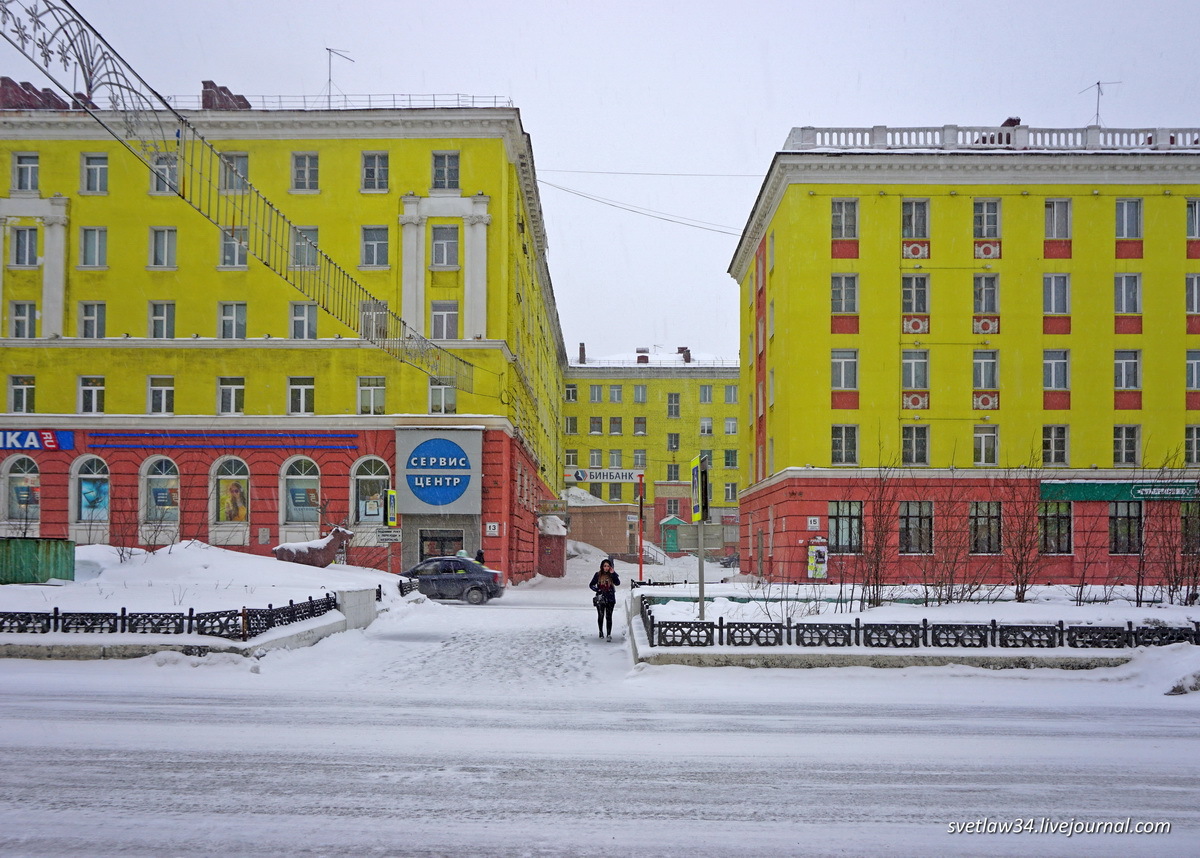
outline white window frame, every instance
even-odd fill
[[[858,465],[858,426],[851,424],[836,424],[831,426],[831,439],[830,460],[832,465]]]
[[[248,167],[249,154],[245,152],[226,152],[219,155],[221,165],[220,176],[220,190],[225,193],[245,193],[249,190]]]
[[[929,239],[929,199],[903,199],[902,204],[902,211],[901,230],[903,239]]]
[[[20,413],[29,414],[36,413],[36,376],[28,375],[11,375],[9,379],[9,412],[14,413]]]
[[[1190,315],[1195,315],[1200,314],[1200,273],[1189,273],[1185,275],[1185,312]]]
[[[149,254],[148,267],[158,269],[177,269],[177,230],[173,227],[152,227],[150,231]]]
[[[924,349],[902,349],[902,389],[907,390],[929,390],[929,351]]]
[[[447,225],[443,224],[431,227],[432,262],[430,267],[433,269],[452,270],[459,268],[459,230],[457,225]]]
[[[619,384],[609,384],[609,402],[615,404],[620,404],[623,400],[623,386]]]
[[[734,384],[725,385],[725,404],[738,404],[738,385]]]
[[[386,226],[375,225],[361,227],[361,243],[360,266],[366,268],[385,268],[389,266],[389,232]]]
[[[292,339],[307,340],[317,339],[317,327],[318,309],[316,304],[311,302],[290,302],[290,333]]]
[[[736,435],[738,432],[738,418],[734,417],[725,417],[725,435]]]
[[[1140,425],[1116,425],[1113,429],[1113,467],[1137,467],[1140,461]]]
[[[1043,315],[1070,315],[1070,273],[1044,273],[1043,278]]]
[[[459,301],[439,301],[435,300],[430,303],[430,337],[434,340],[455,340],[460,338],[459,321],[460,323]]]
[[[1043,440],[1042,465],[1048,467],[1065,467],[1069,465],[1069,425],[1063,424],[1048,424],[1043,426]]]
[[[973,237],[977,240],[996,240],[1001,238],[1001,201],[997,199],[974,199],[973,204]]]
[[[1186,368],[1185,372],[1186,390],[1191,391],[1200,390],[1200,350],[1187,350],[1185,360],[1185,364]]]
[[[246,339],[247,306],[246,302],[218,302],[218,328],[217,335],[218,339]]]
[[[154,301],[149,303],[149,314],[148,337],[154,339],[170,339],[175,337],[176,306],[174,301]]]
[[[319,263],[319,228],[315,226],[293,227],[290,263],[290,267],[294,269],[315,269]]]
[[[858,314],[858,274],[831,274],[831,312],[837,314]]]
[[[1140,350],[1114,350],[1114,390],[1141,390]]]
[[[106,337],[106,302],[81,302],[79,306],[79,337],[83,339],[102,339]]]
[[[217,415],[241,415],[245,413],[245,377],[217,377]]]
[[[450,380],[436,377],[430,377],[429,386],[429,405],[431,414],[453,414],[457,413],[456,389],[453,384],[449,383]]]
[[[219,267],[227,269],[245,269],[248,265],[248,227],[226,227],[221,230],[221,250]]]
[[[19,339],[31,339],[36,337],[37,311],[35,302],[21,301],[15,301],[10,303],[10,336]]]
[[[999,312],[999,275],[995,273],[986,273],[973,275],[973,311],[977,314],[995,314]]]
[[[975,350],[973,354],[973,386],[975,390],[998,390],[998,350]]]
[[[88,195],[103,195],[108,193],[108,182],[109,162],[107,154],[97,153],[86,153],[82,156],[82,168],[80,193]]]
[[[680,401],[681,397],[679,393],[675,392],[667,393],[667,417],[670,419],[678,419],[680,416]]]
[[[377,151],[362,152],[361,191],[365,193],[382,193],[389,191],[390,167],[390,153]]]
[[[1068,199],[1045,199],[1045,215],[1044,238],[1048,240],[1070,240],[1072,236],[1072,201]]]
[[[315,406],[315,377],[288,377],[288,399],[287,406],[289,415],[312,415],[316,413]]]
[[[460,176],[461,160],[459,151],[438,151],[432,153],[431,189],[445,191],[456,191],[460,189]]]
[[[858,198],[833,198],[831,202],[831,236],[833,240],[852,239],[857,239],[859,234],[858,223]]]
[[[105,376],[80,376],[78,380],[78,414],[100,414],[105,413],[105,399],[106,385]]]
[[[39,263],[39,232],[37,227],[18,226],[13,228],[10,233],[11,255],[11,266],[17,268],[36,268]]]
[[[831,354],[831,390],[857,390],[858,349],[832,349]]]
[[[147,376],[147,414],[174,414],[174,399],[175,389],[174,376]]]
[[[386,413],[386,378],[381,376],[360,376],[357,380],[357,395],[358,413],[362,415],[381,415]]]
[[[643,384],[635,384],[633,390],[635,404],[645,404],[647,401],[647,385]]]
[[[1070,351],[1065,349],[1048,349],[1043,351],[1043,390],[1070,390]]]
[[[13,176],[12,191],[32,194],[40,190],[40,154],[31,152],[15,152],[13,156]]]
[[[901,313],[924,314],[929,313],[929,274],[903,274],[901,278],[902,308]]]
[[[930,428],[928,424],[910,424],[901,426],[901,447],[902,465],[909,467],[921,467],[929,465],[930,434]]]
[[[973,435],[973,463],[975,467],[998,467],[998,454],[999,440],[998,435],[999,427],[992,424],[975,425]]]
[[[314,152],[293,152],[291,160],[291,193],[315,193],[319,191],[319,154]]]
[[[1139,239],[1143,237],[1142,198],[1118,198],[1115,202],[1116,206],[1115,215],[1115,234],[1117,239]]]
[[[1141,314],[1141,275],[1136,273],[1121,273],[1114,276],[1114,312],[1118,314]]]
[[[81,227],[80,232],[80,249],[79,268],[103,269],[107,267],[107,227]]]
[[[151,194],[176,194],[178,186],[178,166],[177,157],[173,154],[162,153],[155,156],[154,163],[151,169]]]
[[[699,425],[699,435],[704,436],[713,436],[713,417],[701,417]]]

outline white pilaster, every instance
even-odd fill
[[[490,197],[479,194],[471,198],[472,212],[464,217],[465,231],[465,251],[463,333],[464,339],[487,338],[487,275],[488,267],[487,244],[487,228],[492,219],[487,212]]]
[[[65,320],[66,242],[67,217],[66,212],[68,201],[66,197],[54,197],[48,200],[55,214],[43,217],[44,233],[44,247],[42,265],[42,280],[41,337],[63,336]]]
[[[421,211],[421,198],[414,195],[407,195],[402,198],[404,213],[398,218],[402,229],[401,246],[401,306],[399,314],[410,327],[424,336],[425,274],[425,244],[424,237],[426,217]]]

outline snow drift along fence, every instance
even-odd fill
[[[0,633],[48,633],[52,632],[95,633],[199,634],[243,641],[261,634],[274,627],[286,625],[317,617],[338,609],[336,597],[331,593],[320,599],[309,597],[307,601],[296,603],[290,600],[286,607],[246,608],[197,613],[192,608],[186,613],[140,612],[132,613],[121,607],[120,613],[64,612],[55,607],[51,613],[21,612],[0,612]]]
[[[1002,625],[993,620],[988,623],[931,623],[925,618],[919,623],[863,623],[858,617],[851,623],[793,622],[790,617],[784,622],[726,622],[722,616],[715,621],[655,621],[653,614],[654,597],[641,597],[640,613],[650,646],[757,646],[841,647],[860,646],[879,648],[1056,648],[1061,647],[1109,649],[1186,643],[1200,645],[1200,622],[1193,622],[1192,627],[1146,626],[1135,627],[1131,621],[1124,626],[1066,626],[1062,620],[1054,624]]]

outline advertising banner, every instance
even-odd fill
[[[397,472],[396,489],[397,511],[401,514],[434,513],[459,514],[479,514],[481,509],[482,431],[475,430],[398,429],[397,434]]]

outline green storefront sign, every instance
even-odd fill
[[[1044,501],[1101,501],[1110,502],[1148,500],[1155,501],[1200,501],[1200,486],[1193,482],[1151,482],[1043,481],[1040,485],[1040,498]]]

